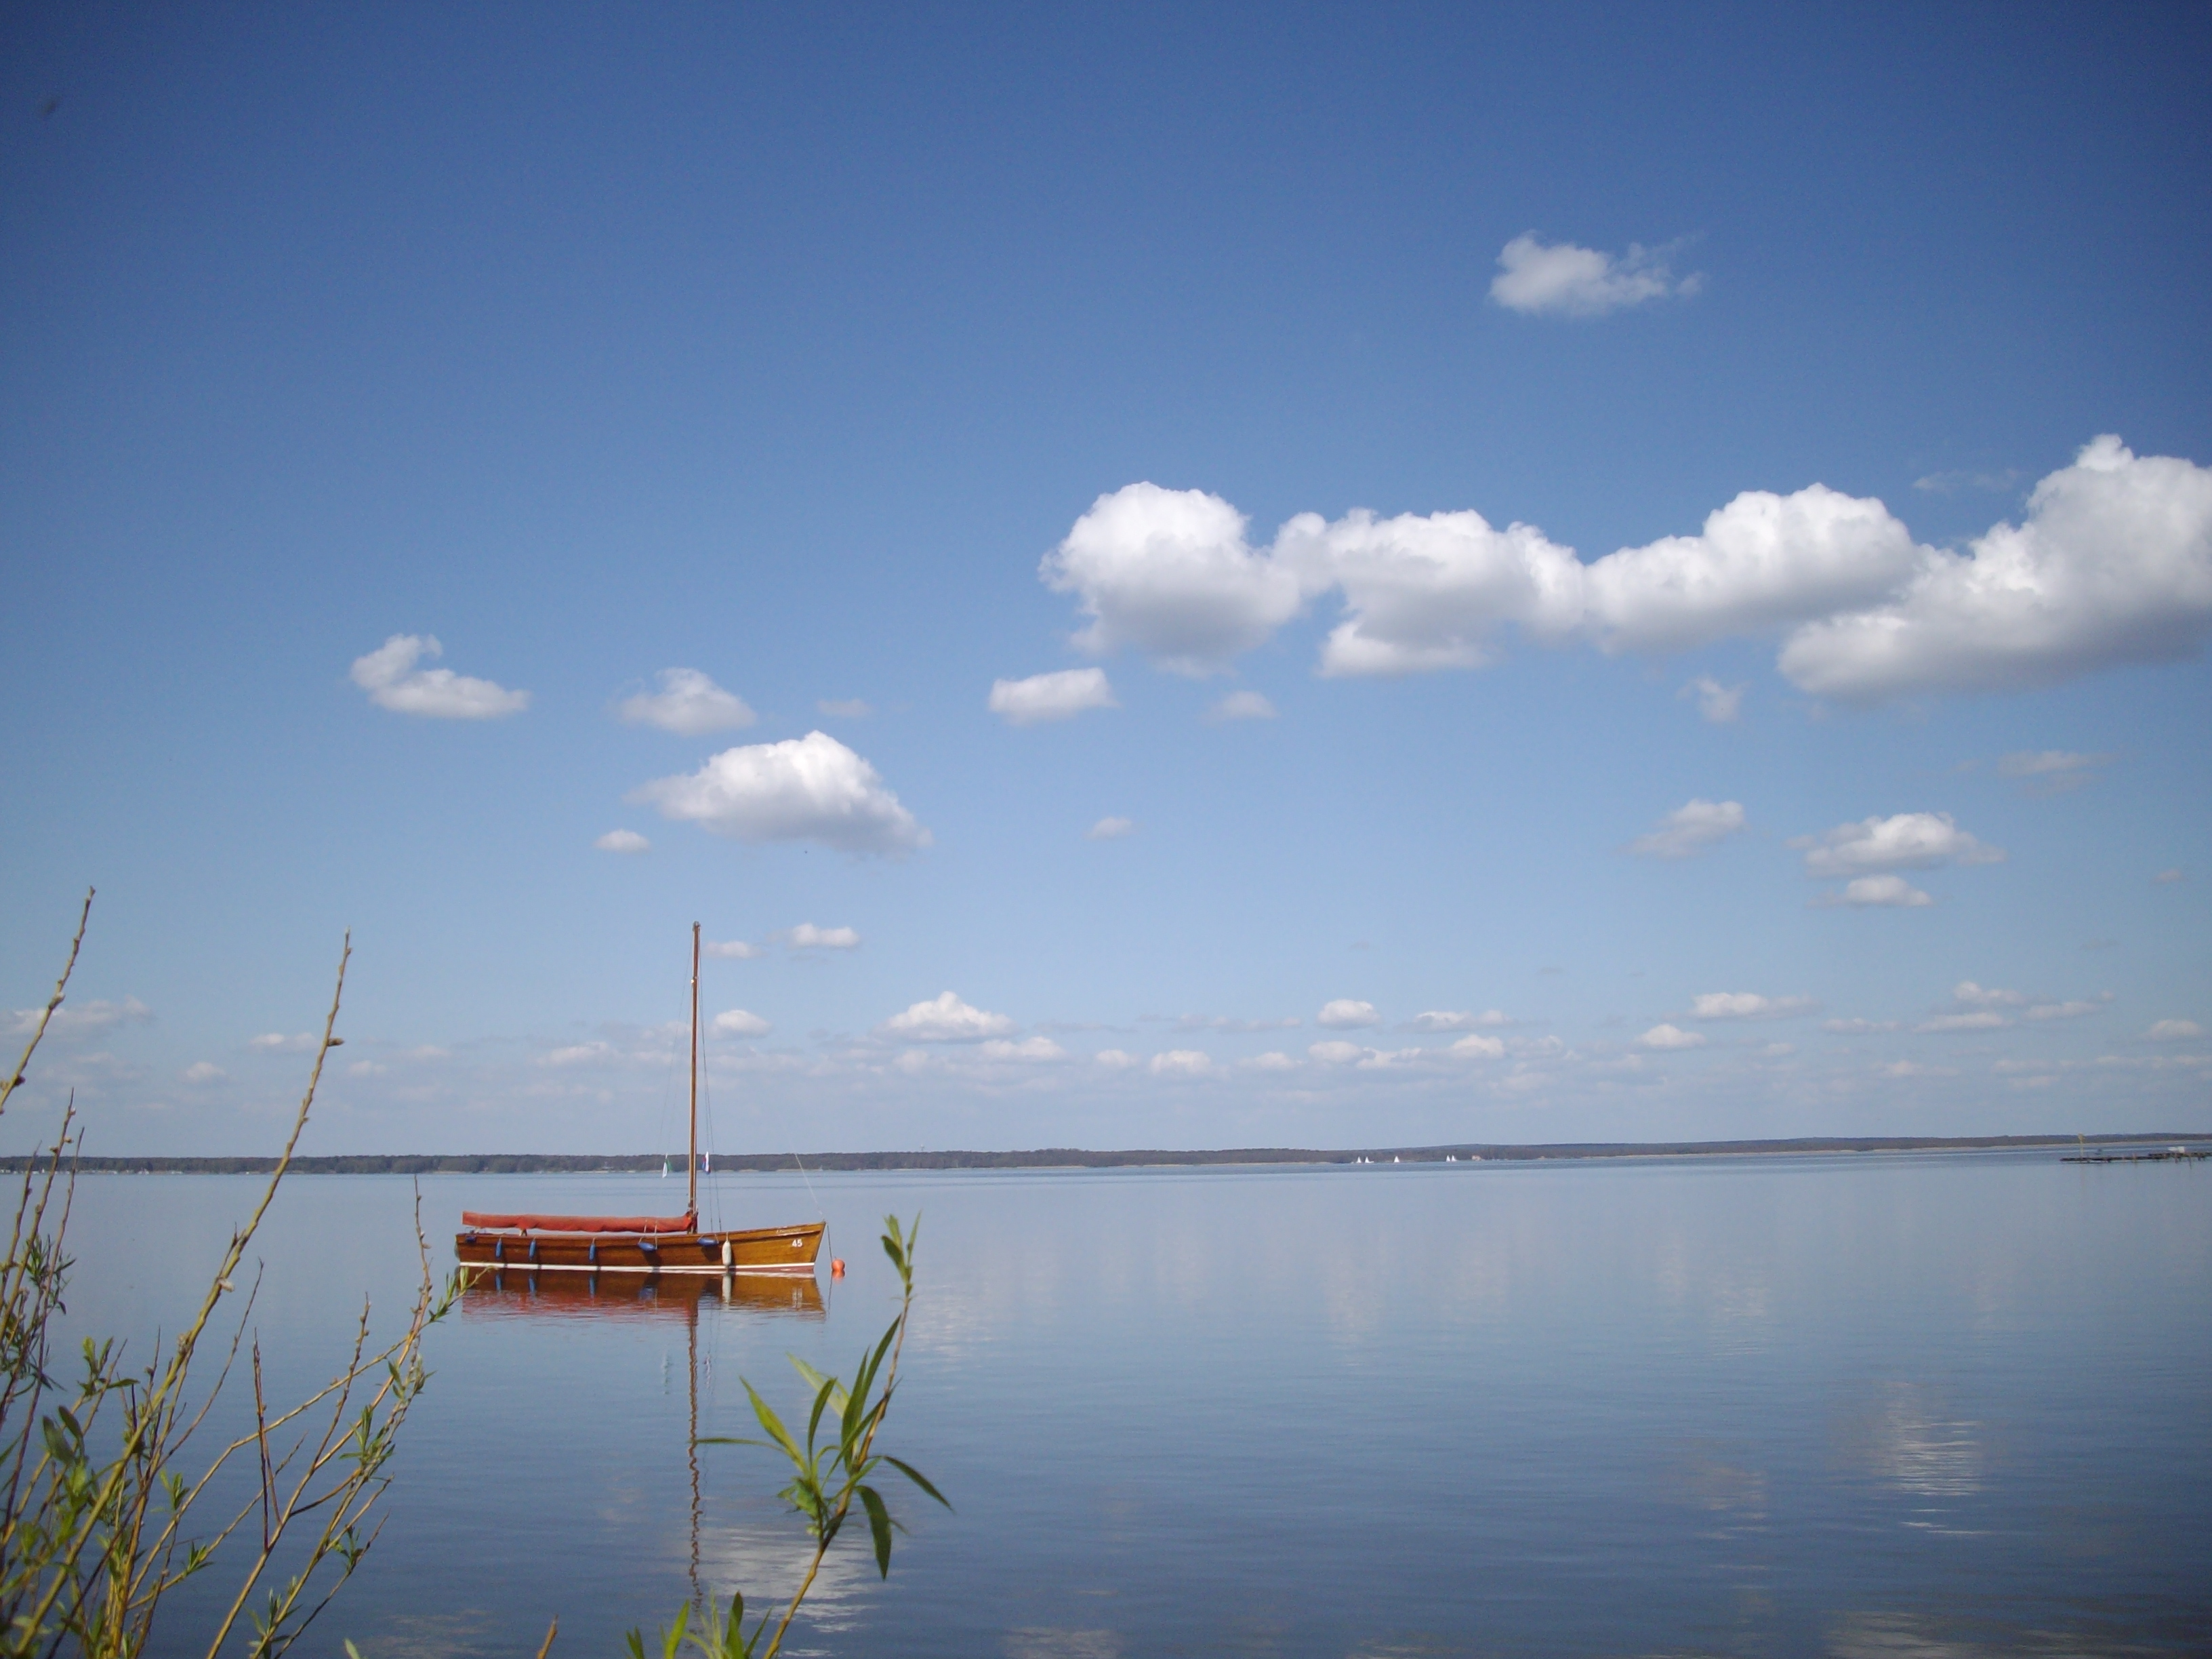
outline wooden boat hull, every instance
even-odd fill
[[[456,1259],[463,1267],[549,1273],[705,1275],[812,1274],[827,1226],[820,1222],[789,1226],[656,1235],[526,1232],[476,1229],[465,1230],[456,1236]]]

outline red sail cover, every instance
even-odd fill
[[[606,1217],[538,1214],[495,1214],[463,1211],[462,1222],[465,1227],[572,1233],[612,1233],[632,1234],[681,1233],[696,1231],[696,1214],[678,1217]]]

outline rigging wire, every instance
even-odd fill
[[[770,1112],[776,1117],[780,1138],[784,1138],[791,1147],[794,1164],[801,1174],[810,1198],[817,1211],[817,1218],[826,1220],[826,1213],[811,1183],[811,1177],[796,1149],[797,1144],[795,1138],[790,1135],[788,1127],[771,1095],[769,1102]]]

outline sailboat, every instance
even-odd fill
[[[580,1273],[714,1274],[812,1274],[827,1224],[732,1230],[700,1228],[697,1200],[700,925],[695,922],[692,932],[687,1208],[682,1216],[599,1216],[465,1212],[455,1243],[456,1259],[465,1267]]]

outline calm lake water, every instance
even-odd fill
[[[884,1212],[922,1212],[918,1308],[886,1444],[933,1476],[957,1511],[893,1495],[910,1532],[881,1583],[857,1528],[818,1587],[799,1651],[1091,1659],[1139,1655],[2167,1653],[2212,1647],[2212,1165],[2065,1165],[2054,1152],[1249,1170],[715,1176],[712,1204],[729,1225],[829,1218],[821,1283],[732,1298],[539,1296],[522,1279],[469,1299],[431,1338],[434,1379],[408,1427],[384,1536],[304,1650],[330,1654],[349,1636],[368,1658],[531,1653],[557,1614],[557,1655],[616,1655],[626,1626],[665,1624],[690,1595],[787,1591],[805,1547],[771,1453],[689,1444],[689,1431],[750,1433],[740,1374],[795,1413],[803,1396],[785,1352],[844,1374],[893,1313],[891,1274],[874,1241]],[[382,1316],[404,1309],[414,1268],[407,1180],[308,1176],[289,1182],[260,1244],[266,1273],[256,1314],[276,1395],[306,1392],[339,1358],[365,1292]],[[146,1339],[176,1322],[255,1187],[222,1176],[86,1176],[79,1185],[73,1325]],[[422,1212],[445,1270],[459,1209],[681,1209],[675,1181],[611,1176],[427,1178]],[[167,1609],[163,1652],[186,1652],[214,1586]]]

